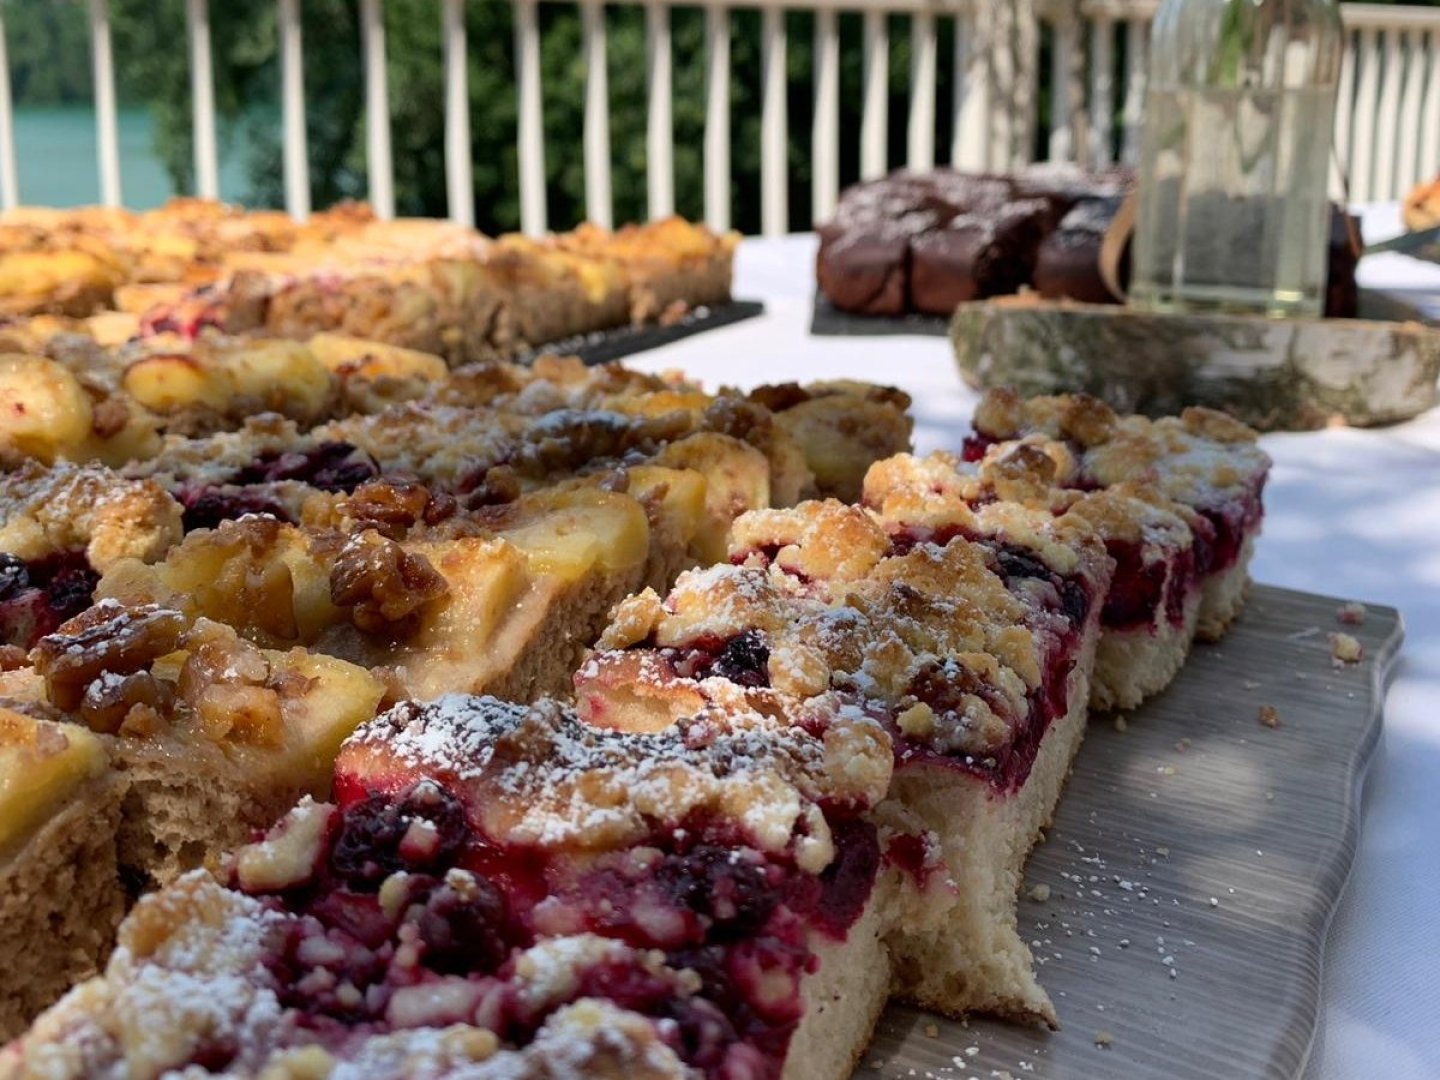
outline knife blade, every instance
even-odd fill
[[[1440,225],[1427,229],[1405,233],[1386,241],[1366,247],[1361,254],[1366,256],[1383,253],[1410,253],[1426,248],[1433,244],[1440,245]]]

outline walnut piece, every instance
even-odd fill
[[[434,524],[454,515],[459,507],[452,496],[441,492],[434,493],[414,479],[386,478],[364,483],[337,506],[339,514],[346,519],[355,532],[373,530],[389,540],[401,540],[417,523]]]
[[[42,639],[30,655],[37,672],[45,679],[48,697],[57,707],[71,712],[80,708],[89,685],[102,674],[127,675],[141,670],[158,658],[178,649],[186,621],[179,612],[154,605],[127,608],[114,601],[103,601],[62,625],[55,634]]]
[[[445,595],[450,590],[446,580],[423,555],[408,552],[397,543],[372,530],[350,540],[341,551],[331,572],[330,587],[332,601],[338,606],[349,608],[355,625],[363,631],[374,633],[394,629],[395,625],[413,616],[428,603]]]

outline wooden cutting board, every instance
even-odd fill
[[[1257,586],[1245,613],[1220,645],[1198,646],[1172,688],[1116,724],[1112,717],[1093,718],[1051,832],[1030,858],[1022,901],[1019,923],[1039,962],[1040,979],[1056,1004],[1063,1029],[1053,1033],[977,1020],[964,1025],[899,1007],[888,1010],[857,1077],[1044,1080],[1087,1078],[1200,1080],[1298,1077],[1308,1056],[1319,1008],[1325,933],[1349,872],[1358,834],[1361,782],[1380,735],[1382,698],[1402,640],[1401,618],[1394,609],[1372,606],[1362,627],[1344,627],[1335,620],[1340,600]],[[1361,664],[1334,668],[1327,634],[1350,631],[1366,648]],[[1277,708],[1281,726],[1271,729],[1257,719],[1266,703]]]
[[[1360,319],[1271,319],[1253,315],[1159,314],[1113,306],[1044,301],[1029,295],[962,304],[952,318],[950,336],[963,380],[977,390],[1007,384],[1027,395],[1086,391],[1104,399],[1118,411],[1156,416],[1177,413],[1190,404],[1226,410],[1259,430],[1309,430],[1340,422],[1358,426],[1392,423],[1412,417],[1436,405],[1440,367],[1440,328],[1425,325],[1418,312],[1386,294],[1362,290]]]

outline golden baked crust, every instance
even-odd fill
[[[846,380],[800,384],[793,383],[759,387],[749,395],[751,400],[767,407],[775,414],[775,422],[799,448],[816,479],[816,494],[849,502],[858,502],[866,470],[875,462],[909,450],[914,421],[908,413],[910,397],[896,388]]]
[[[1402,204],[1402,214],[1406,228],[1412,231],[1419,231],[1440,226],[1440,176],[1434,180],[1419,184],[1408,193]]]
[[[581,711],[596,724],[642,723],[646,730],[662,730],[706,700],[745,701],[764,711],[780,713],[799,701],[839,692],[882,710],[905,739],[936,753],[992,764],[1031,723],[1031,700],[1062,653],[1064,638],[1076,632],[1052,585],[1034,577],[1006,580],[994,550],[960,538],[898,545],[877,520],[862,510],[831,502],[747,514],[736,522],[731,541],[731,564],[683,574],[665,600],[646,592],[618,606],[596,652],[575,677]],[[1091,603],[1103,595],[1111,566],[1096,535],[1080,522],[1035,523],[1036,534],[1050,533],[1035,552],[1057,577],[1076,576],[1084,581]],[[932,707],[931,683],[970,688],[942,708]]]
[[[1186,408],[1181,416],[1152,420],[1139,416],[1120,416],[1102,402],[1086,394],[1021,399],[1012,389],[987,390],[975,412],[975,430],[992,444],[1039,434],[1066,443],[1074,449],[1073,471],[1057,475],[1057,482],[1066,486],[1110,486],[1123,483],[1153,486],[1173,501],[1199,508],[1224,498],[1251,494],[1262,484],[1272,462],[1257,444],[1258,434],[1226,413],[1199,407]]]
[[[178,503],[154,480],[124,479],[101,467],[64,465],[46,468],[29,461],[13,472],[0,476],[0,551],[28,561],[68,552],[83,551],[91,568],[102,573],[122,558],[154,562],[181,539],[181,509]]]

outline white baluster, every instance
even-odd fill
[[[541,235],[547,229],[546,183],[543,132],[543,111],[537,1],[533,0],[515,0],[515,48],[518,89],[518,157],[522,230],[529,235]]]
[[[219,198],[218,152],[213,82],[212,45],[207,0],[186,0],[187,32],[190,54],[190,78],[192,97],[192,135],[196,190],[201,197],[211,199]]]
[[[0,6],[0,210],[10,210],[19,204],[19,197],[14,138],[14,122],[9,64],[4,23],[4,10]]]
[[[389,107],[385,31],[382,4],[383,0],[362,0],[362,44],[366,86],[366,139],[369,200],[377,216],[386,220],[393,218],[395,214],[390,112]]]
[[[283,166],[286,210],[297,220],[305,220],[310,213],[309,171],[303,81],[303,49],[299,5],[299,0],[279,0],[278,10],[282,88]]]
[[[1375,187],[1371,197],[1386,200],[1398,198],[1402,193],[1396,190],[1397,125],[1399,117],[1403,62],[1403,56],[1399,31],[1392,28],[1385,32],[1384,67],[1381,95],[1376,116],[1377,125]]]
[[[1423,179],[1419,164],[1420,142],[1419,138],[1425,70],[1424,34],[1417,30],[1406,31],[1406,57],[1404,87],[1398,119],[1400,135],[1398,142],[1398,156],[1396,186],[1398,194],[1402,195]]]
[[[1345,46],[1338,89],[1334,141],[1334,157],[1339,169],[1333,169],[1330,188],[1332,197],[1338,199],[1345,197],[1350,187],[1350,163],[1353,159],[1351,145],[1355,107],[1355,81],[1356,53],[1354,35],[1347,29],[1345,36]]]
[[[1109,17],[1101,15],[1091,24],[1091,94],[1089,158],[1092,164],[1103,165],[1113,162],[1112,140],[1114,103],[1113,67],[1114,24]]]
[[[783,11],[777,7],[766,7],[762,13],[762,88],[761,157],[762,233],[767,236],[784,235],[788,230],[788,211],[786,37]]]
[[[1073,13],[1067,10],[1061,12],[1053,26],[1051,69],[1052,106],[1049,145],[1049,158],[1056,161],[1071,161],[1075,152],[1075,120],[1074,111],[1077,95],[1073,93],[1080,48],[1078,22]]]
[[[839,39],[834,9],[824,8],[815,12],[815,106],[812,133],[812,220],[816,225],[829,220],[835,214],[839,185]]]
[[[705,216],[707,225],[717,231],[729,230],[731,220],[730,132],[729,82],[730,78],[730,34],[728,9],[718,4],[712,4],[706,7],[706,120],[704,140],[704,160]]]
[[[990,8],[986,3],[975,6],[971,15],[957,17],[955,43],[954,124],[951,163],[962,169],[981,170],[989,167],[992,68],[989,42]]]
[[[108,0],[90,0],[90,23],[101,201],[108,206],[118,206],[122,204],[115,89]]]
[[[1129,164],[1138,162],[1148,75],[1148,23],[1137,18],[1126,21],[1126,83],[1123,113],[1124,126],[1122,160]]]
[[[990,8],[989,32],[982,46],[990,58],[991,106],[989,121],[990,143],[986,153],[991,167],[1006,170],[1011,168],[1015,154],[1019,121],[1015,106],[1016,55],[1013,48],[1015,23],[1015,11],[1011,2],[1003,0],[999,3],[987,2],[982,5]]]
[[[1038,122],[1039,76],[1039,20],[1036,14],[1034,0],[1012,0],[1011,9],[1014,26],[1010,49],[1014,68],[1011,98],[1014,104],[1014,124],[1011,137],[1009,162],[1012,167],[1027,165],[1034,160]]]
[[[860,139],[861,147],[861,179],[873,179],[884,175],[888,169],[887,131],[888,123],[888,29],[885,10],[872,8],[864,12],[863,82],[864,86]]]
[[[646,5],[646,37],[648,98],[647,113],[647,170],[648,216],[652,221],[670,216],[674,210],[671,35],[668,8],[659,0],[651,0]]]
[[[1426,91],[1422,122],[1419,129],[1422,136],[1420,151],[1420,166],[1422,178],[1440,174],[1440,27],[1428,32],[1426,50],[1429,60],[1428,87]]]
[[[927,11],[914,13],[911,18],[911,49],[910,100],[907,135],[907,157],[909,168],[926,173],[934,167],[935,157],[934,139],[936,122],[935,108],[936,86],[936,33],[934,15]]]
[[[1373,198],[1373,191],[1376,109],[1379,92],[1379,72],[1380,56],[1377,31],[1372,27],[1363,27],[1359,32],[1358,67],[1358,85],[1354,115],[1353,153],[1351,159],[1351,192],[1354,202],[1366,202]]]
[[[607,229],[613,226],[613,207],[611,185],[611,157],[605,9],[601,0],[584,0],[581,4],[584,55],[586,72],[583,145],[585,182],[585,212],[589,220]]]

